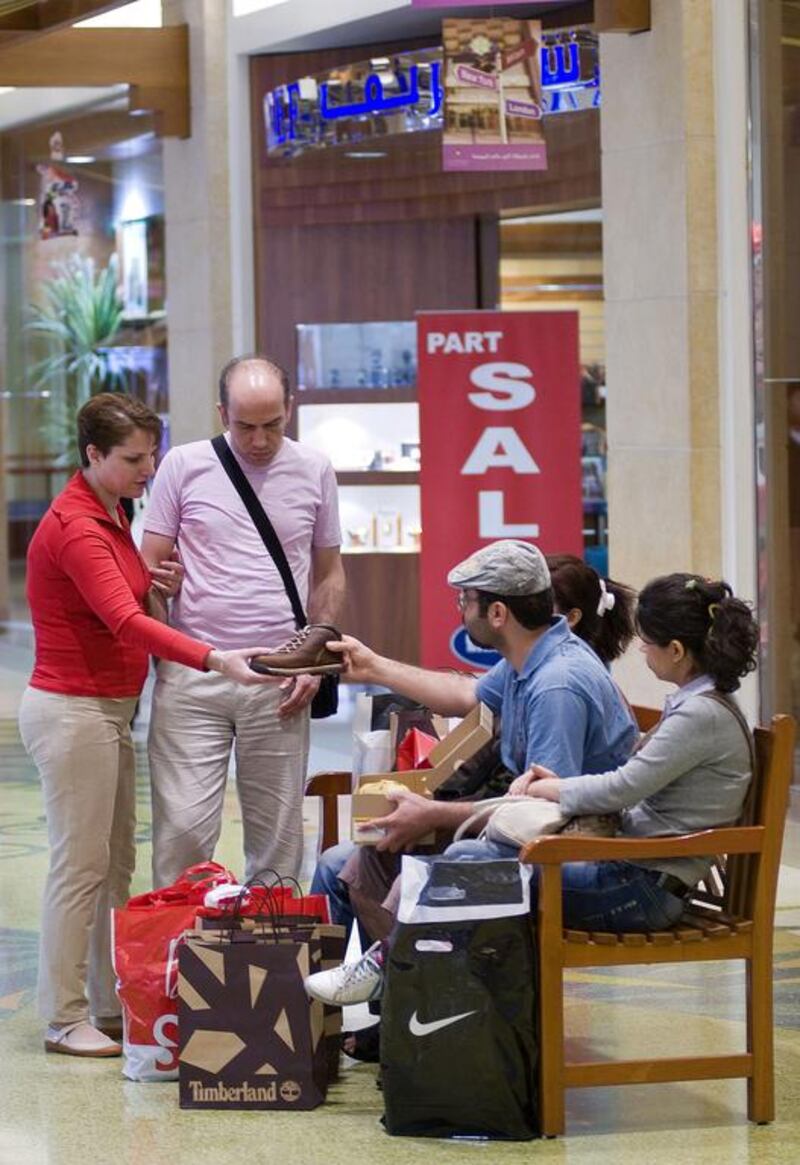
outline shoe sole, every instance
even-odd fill
[[[344,670],[344,665],[340,664],[319,665],[301,668],[280,668],[261,665],[251,660],[249,667],[258,674],[279,676],[316,675],[338,674]]]
[[[80,1050],[68,1047],[61,1042],[46,1040],[44,1041],[45,1052],[75,1056],[83,1058],[108,1058],[122,1055],[122,1048],[119,1046],[109,1049],[87,1050]]]
[[[363,998],[353,999],[349,999],[342,1001],[331,1000],[327,995],[319,994],[311,987],[305,985],[306,992],[309,996],[329,1006],[341,1008],[349,1006],[356,1006],[365,1003],[372,1002],[383,994],[381,990],[375,995],[371,994]]]

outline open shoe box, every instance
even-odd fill
[[[458,764],[470,758],[491,739],[493,728],[493,714],[486,705],[480,704],[435,746],[429,755],[430,769],[361,775],[352,797],[352,840],[359,844],[373,844],[383,836],[383,831],[359,828],[368,820],[388,815],[396,805],[386,795],[361,791],[365,785],[382,780],[390,780],[402,785],[423,796],[429,796],[446,780],[450,777]]]

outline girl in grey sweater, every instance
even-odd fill
[[[647,664],[658,678],[677,685],[677,691],[667,698],[662,718],[627,762],[613,770],[598,774],[557,774],[535,764],[510,785],[509,796],[540,797],[559,803],[563,817],[621,811],[620,834],[639,837],[683,834],[735,822],[741,811],[752,773],[751,747],[739,709],[730,694],[738,688],[740,679],[755,668],[759,630],[748,605],[734,597],[728,584],[681,572],[650,581],[639,596],[636,619]],[[682,915],[685,895],[709,872],[709,861],[687,858],[640,862],[576,862],[563,866],[564,926],[610,932],[657,930],[672,924]],[[457,842],[444,853],[449,860],[516,856],[517,848],[482,840]]]

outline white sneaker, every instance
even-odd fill
[[[383,988],[383,971],[380,942],[375,942],[356,962],[342,964],[330,970],[315,973],[305,978],[304,985],[309,995],[326,1003],[338,1006],[367,1002],[379,998]]]
[[[86,1020],[69,1024],[48,1026],[45,1037],[44,1045],[46,1051],[82,1057],[106,1057],[119,1056],[122,1051],[121,1045],[104,1034]]]

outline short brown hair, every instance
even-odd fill
[[[485,617],[491,604],[499,601],[505,605],[519,624],[527,630],[535,630],[548,625],[553,615],[554,607],[553,588],[549,586],[538,593],[512,596],[503,595],[475,588],[480,616]]]
[[[93,444],[102,454],[107,455],[113,447],[122,444],[136,429],[150,433],[157,445],[161,439],[163,428],[160,418],[141,402],[122,393],[101,393],[91,397],[80,409],[77,416],[77,440],[81,464],[85,469],[89,464],[86,447]]]
[[[282,387],[285,403],[288,407],[291,394],[290,382],[287,371],[279,364],[268,356],[257,352],[238,356],[227,362],[220,372],[219,381],[219,401],[223,408],[227,409],[229,401],[229,383],[232,374],[239,365],[250,363],[259,363],[265,365],[270,372],[277,377]]]

